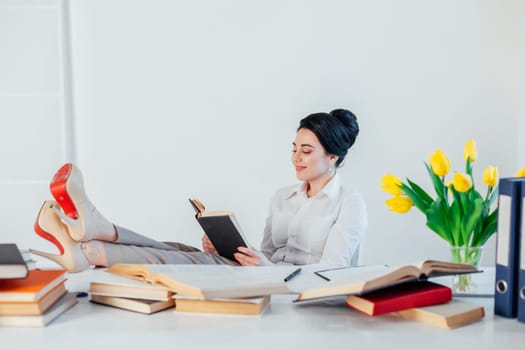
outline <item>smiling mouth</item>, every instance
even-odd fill
[[[302,171],[306,169],[306,167],[296,166],[295,168],[297,172]]]

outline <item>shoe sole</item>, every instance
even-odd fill
[[[41,228],[38,221],[39,221],[40,215],[43,208],[42,207],[40,211],[34,226],[34,230],[36,234],[52,243],[56,246],[60,253],[60,255],[64,255],[64,249],[62,245],[56,238],[56,237]]]
[[[72,164],[69,163],[64,165],[57,171],[52,180],[50,186],[50,190],[53,196],[63,210],[64,214],[74,219],[78,219],[78,212],[67,190],[67,183],[71,175],[72,171]]]

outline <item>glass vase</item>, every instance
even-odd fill
[[[451,261],[457,263],[461,263],[473,265],[474,267],[479,268],[483,249],[483,247],[459,246],[450,246],[451,257]],[[478,286],[477,285],[474,278],[475,274],[460,274],[454,276],[452,287],[454,293],[472,293],[476,291]]]

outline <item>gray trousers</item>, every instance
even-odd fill
[[[115,242],[102,242],[105,250],[108,266],[118,263],[147,264],[215,264],[238,265],[238,263],[227,258],[204,252],[196,248],[181,243],[169,242],[159,242],[122,227],[116,226],[118,238]]]

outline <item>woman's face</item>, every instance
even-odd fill
[[[327,154],[327,153],[315,134],[310,130],[302,128],[298,130],[293,146],[292,156],[291,159],[296,171],[296,177],[300,180],[309,182],[316,179],[329,174],[329,168],[334,165],[337,159],[337,156]]]

